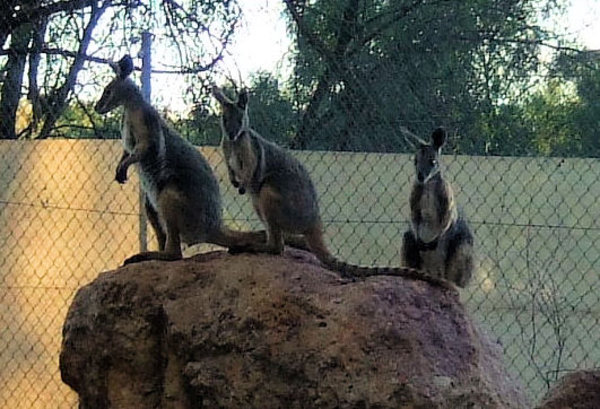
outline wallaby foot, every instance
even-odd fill
[[[277,255],[282,255],[284,248],[284,240],[283,233],[277,225],[273,224],[268,224],[268,231],[266,235],[266,240],[262,241],[252,241],[245,244],[230,246],[229,249],[230,254],[237,254],[242,252],[257,253],[263,253]]]
[[[135,255],[128,258],[124,261],[123,265],[127,265],[144,261],[154,260],[169,261],[174,261],[182,259],[182,254],[177,254],[164,252],[154,251],[144,252]]]
[[[285,245],[298,249],[306,251],[311,251],[307,241],[304,235],[292,234],[285,234]]]

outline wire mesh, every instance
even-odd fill
[[[386,49],[377,54],[375,41],[352,55],[357,39],[353,37],[333,60],[326,49],[333,28],[357,16],[324,9],[319,21],[305,2],[283,1],[290,19],[295,25],[299,55],[293,79],[284,84],[268,74],[257,75],[251,83],[250,121],[266,137],[288,147],[308,168],[317,187],[327,239],[332,252],[348,262],[366,265],[399,265],[402,235],[408,227],[408,198],[414,174],[411,153],[398,129],[403,124],[425,138],[435,125],[444,124],[450,131],[450,142],[443,157],[444,175],[450,181],[475,235],[479,266],[472,282],[461,295],[471,312],[503,347],[508,368],[521,379],[531,397],[538,398],[565,371],[600,366],[599,284],[600,210],[596,203],[600,185],[600,166],[597,160],[597,134],[575,133],[596,123],[591,110],[546,119],[547,128],[524,137],[526,122],[547,114],[552,105],[538,104],[524,112],[522,105],[497,104],[485,107],[469,105],[474,89],[459,90],[448,67],[465,69],[479,60],[448,66],[443,47],[435,47],[435,41],[460,50],[465,45],[455,38],[446,39],[407,28],[416,39],[408,49],[389,41],[378,45]],[[76,407],[76,396],[59,380],[58,359],[63,319],[75,291],[138,250],[139,222],[138,178],[134,171],[126,185],[114,183],[114,170],[120,154],[118,115],[102,118],[93,112],[93,103],[112,74],[103,64],[125,49],[136,55],[144,22],[150,24],[168,2],[130,4],[107,1],[91,4],[44,1],[26,3],[7,1],[0,6],[0,187],[0,408]],[[161,111],[185,137],[199,145],[218,176],[224,200],[225,221],[233,227],[247,229],[261,226],[248,199],[231,188],[219,148],[220,131],[205,86],[215,77],[212,68],[229,40],[228,28],[237,21],[238,11],[215,8],[212,17],[226,21],[219,41],[207,34],[214,47],[173,57],[173,38],[163,31],[155,36],[154,103],[167,107],[172,96],[161,83],[178,84],[186,112]],[[589,59],[569,59],[569,80],[594,90]],[[450,4],[409,21],[416,26],[443,11],[461,17],[459,2],[444,2]],[[369,12],[362,17],[383,24],[373,38],[388,35],[389,20]],[[102,56],[81,48],[88,28],[102,38],[92,41]],[[525,70],[526,75],[549,84],[559,76],[551,70],[542,75]],[[401,7],[393,15],[399,25],[411,11]],[[510,99],[524,95],[513,88],[522,83],[512,82],[506,91]],[[201,67],[188,65],[199,53],[205,58]],[[320,30],[310,31],[311,19],[324,23]],[[186,249],[186,254],[208,250],[207,246]],[[370,2],[347,2],[370,8]],[[381,2],[380,12],[394,2]],[[309,72],[318,61],[329,62]],[[180,63],[175,68],[167,62],[172,58]],[[190,21],[184,12],[177,22]],[[420,73],[418,63],[431,67]],[[209,6],[220,2],[190,2]],[[136,12],[144,18],[134,25]],[[454,54],[457,61],[469,54]],[[150,233],[150,248],[156,246]],[[318,96],[321,105],[311,104]]]

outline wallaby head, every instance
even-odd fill
[[[129,55],[126,55],[116,63],[111,63],[111,68],[115,71],[116,77],[106,86],[100,99],[95,106],[96,112],[103,114],[108,112],[121,105],[134,95],[136,95],[131,93],[137,91],[137,86],[128,78],[133,70],[133,61]]]
[[[223,92],[221,88],[213,85],[212,92],[213,95],[221,105],[223,111],[222,116],[222,127],[225,133],[231,141],[235,141],[243,135],[243,133],[249,130],[248,101],[249,98],[248,91],[244,89],[239,94],[236,102],[231,101]]]
[[[438,128],[431,134],[431,143],[421,143],[416,152],[414,161],[415,163],[417,182],[421,184],[425,184],[433,177],[440,173],[441,169],[440,161],[441,149],[445,142],[446,138],[446,131],[442,128]]]

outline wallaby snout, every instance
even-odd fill
[[[102,99],[96,103],[94,107],[95,112],[96,112],[99,114],[104,114],[108,112],[109,112],[109,110],[103,100]]]
[[[105,114],[109,112],[113,107],[117,103],[111,103],[114,99],[114,92],[112,88],[114,87],[114,80],[105,89],[101,97],[94,106],[94,110],[99,114]]]

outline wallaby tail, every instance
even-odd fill
[[[350,264],[340,260],[331,254],[324,243],[322,230],[319,225],[318,227],[307,233],[306,238],[310,249],[315,255],[328,269],[338,272],[344,277],[353,277],[362,278],[381,275],[396,276],[427,282],[435,286],[453,290],[456,288],[448,281],[437,277],[431,276],[419,270],[408,267],[367,267]]]

